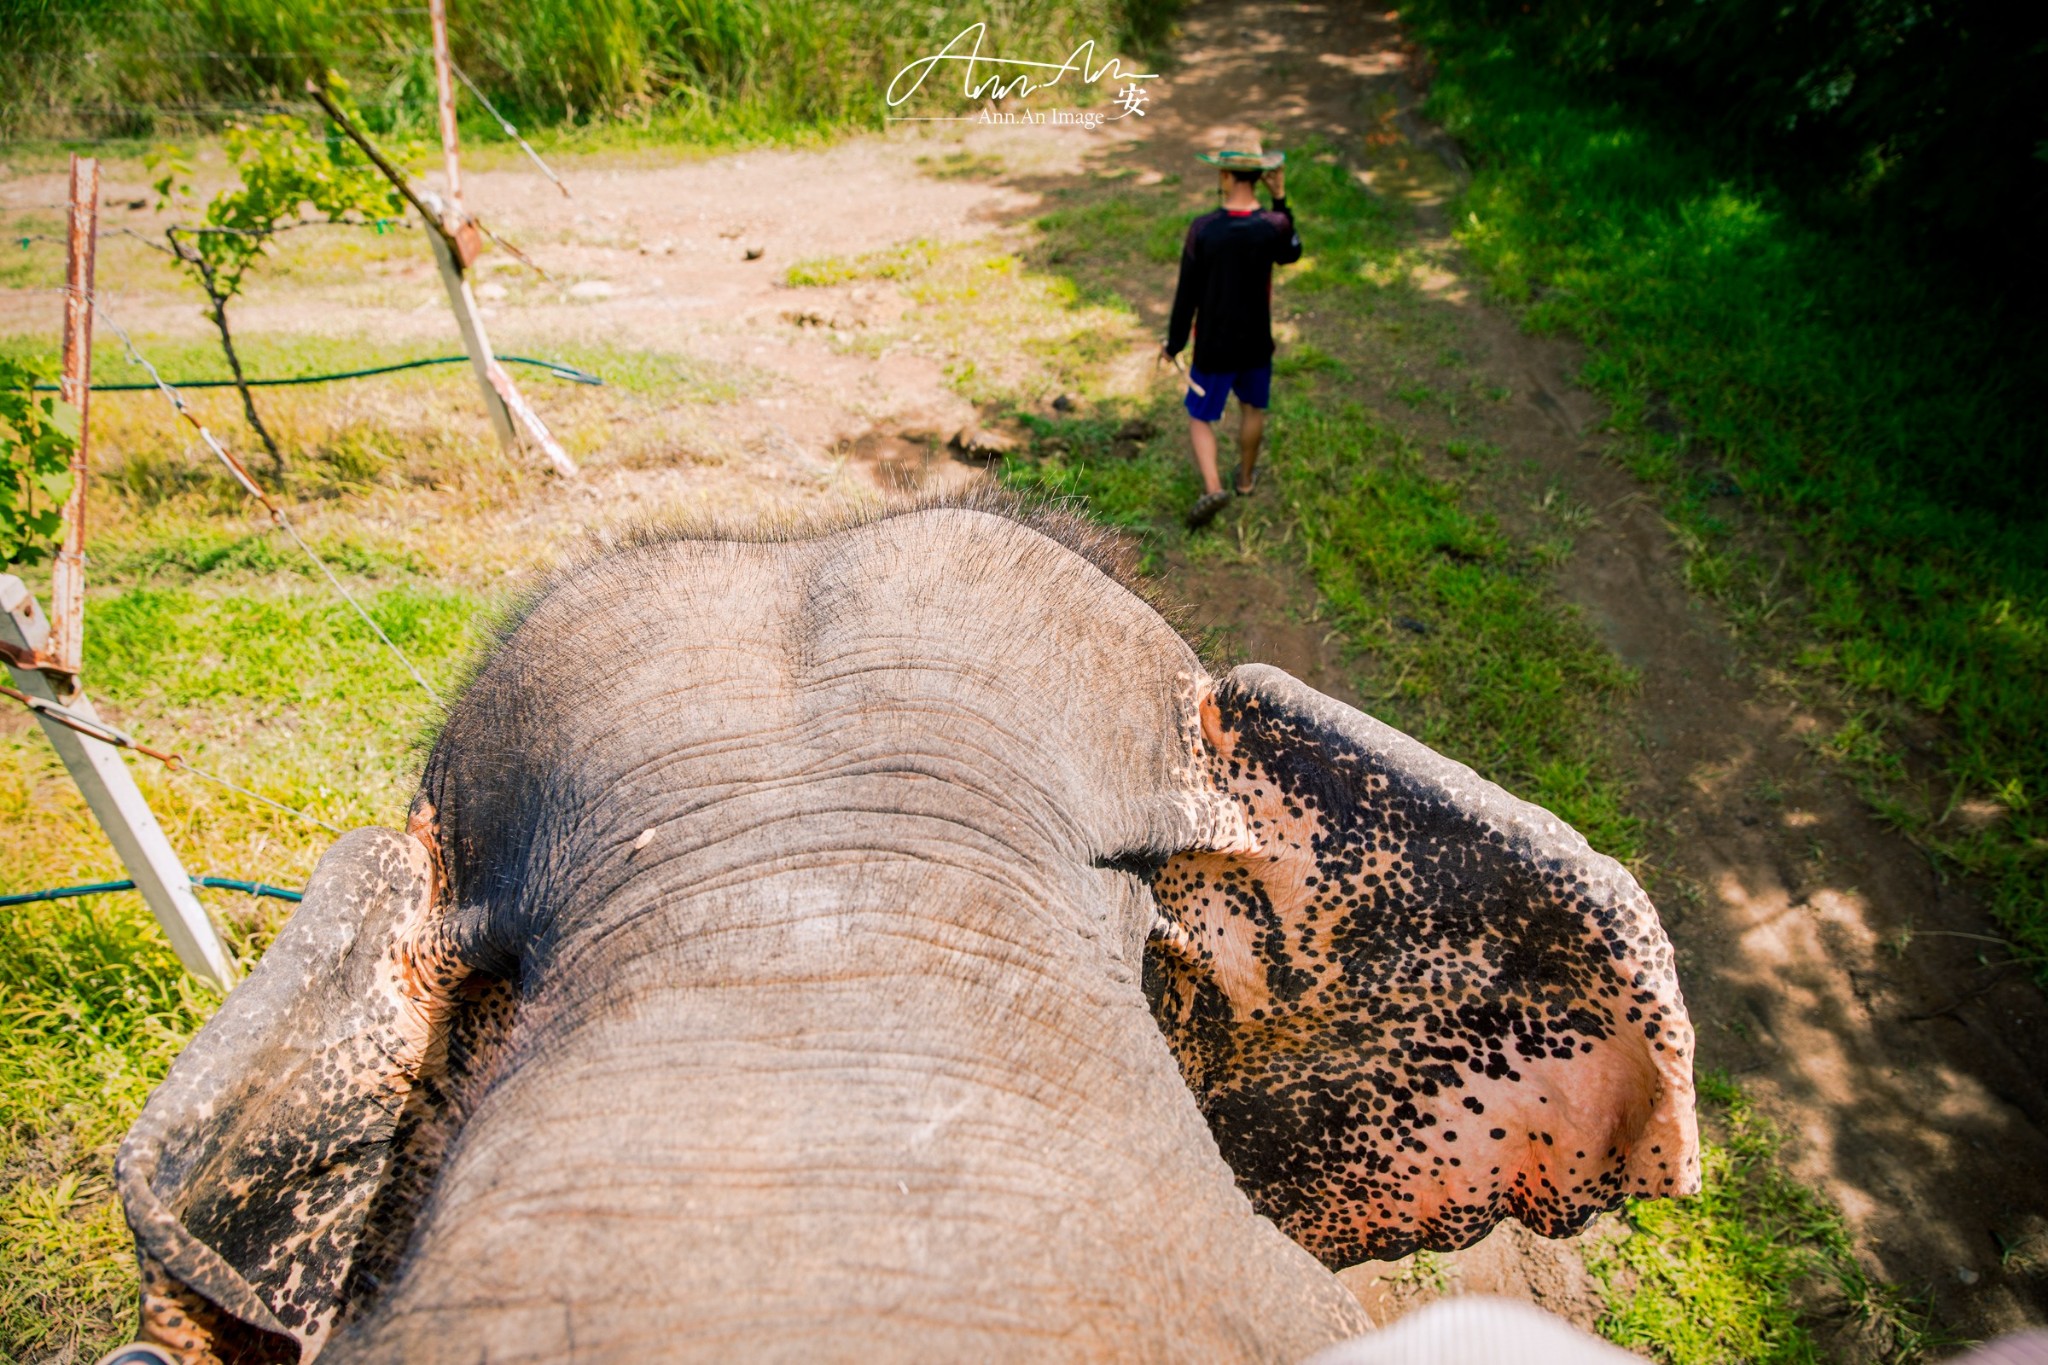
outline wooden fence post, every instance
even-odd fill
[[[40,715],[39,722],[161,926],[185,969],[225,990],[235,982],[234,967],[194,891],[189,877],[143,797],[117,749]],[[0,573],[0,640],[33,658],[48,644],[49,625],[20,579]],[[10,662],[15,687],[28,695],[57,703],[89,720],[97,717],[82,688],[60,697],[45,672]]]
[[[446,234],[429,226],[428,236],[456,321],[495,430],[507,449],[515,448],[515,431],[522,427],[549,459],[558,472],[568,477],[577,474],[577,467],[530,406],[490,348],[482,320],[464,270]],[[428,191],[420,196],[430,208],[440,209],[439,197]]]
[[[72,154],[70,164],[70,208],[68,222],[68,264],[60,398],[78,411],[80,428],[71,464],[72,486],[64,511],[65,527],[63,540],[53,566],[50,654],[55,668],[75,681],[81,672],[84,614],[86,492],[89,468],[89,413],[97,206],[99,194],[98,161]]]
[[[447,29],[445,0],[428,0],[433,54],[437,80],[437,112],[443,151],[448,210],[454,222],[460,222],[464,216],[461,194],[458,154],[458,138],[452,78],[452,61]],[[461,263],[466,267],[472,262],[465,260]]]
[[[502,445],[509,450],[516,446],[516,429],[508,406],[492,381],[490,371],[494,360],[470,285],[446,235],[429,224],[427,235],[453,313],[494,431]],[[430,192],[424,192],[421,197],[428,207],[437,211],[443,210],[439,197]]]

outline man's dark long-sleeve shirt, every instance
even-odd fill
[[[1303,248],[1285,199],[1278,199],[1272,209],[1234,212],[1220,208],[1193,220],[1186,234],[1166,349],[1177,356],[1195,328],[1193,367],[1213,374],[1258,369],[1270,363],[1275,349],[1271,331],[1271,267],[1298,261]]]

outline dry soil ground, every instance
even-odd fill
[[[975,421],[973,366],[1050,399],[1069,382],[1057,346],[1079,340],[1021,305],[1014,324],[952,330],[884,272],[792,290],[793,263],[910,251],[975,264],[1017,252],[1056,187],[1106,173],[1191,177],[1193,150],[1260,133],[1282,146],[1320,135],[1377,194],[1407,206],[1418,252],[1415,284],[1458,350],[1459,384],[1508,390],[1508,399],[1455,417],[1394,399],[1438,360],[1392,351],[1357,373],[1358,399],[1385,421],[1438,444],[1454,430],[1501,447],[1500,477],[1480,495],[1509,526],[1534,525],[1546,496],[1586,510],[1555,581],[1643,681],[1631,718],[1641,807],[1658,822],[1651,856],[1708,1064],[1728,1071],[1791,1132],[1796,1173],[1837,1200],[1878,1277],[1934,1292],[1944,1321],[1972,1337],[2048,1321],[2048,1008],[2022,972],[1984,965],[1985,917],[1911,845],[1877,824],[1805,740],[1819,724],[1683,585],[1681,554],[1650,495],[1603,456],[1602,410],[1573,380],[1579,361],[1570,343],[1528,337],[1464,275],[1442,208],[1463,169],[1455,149],[1415,113],[1417,72],[1391,16],[1332,2],[1197,5],[1147,112],[1101,129],[921,125],[823,150],[763,152],[673,164],[652,153],[570,167],[570,201],[517,161],[488,159],[467,178],[472,204],[557,277],[544,282],[495,256],[480,285],[500,350],[544,355],[569,344],[657,353],[702,381],[703,401],[618,406],[529,378],[527,389],[587,463],[584,476],[481,501],[438,485],[308,507],[301,518],[316,531],[357,526],[415,541],[469,577],[523,576],[584,536],[652,515],[797,511],[986,477],[945,453],[945,438]],[[239,318],[251,335],[363,338],[433,349],[452,340],[431,267],[417,244],[257,289]],[[1283,565],[1204,565],[1172,577],[1200,623],[1228,628],[1240,653],[1270,660],[1343,697],[1346,669],[1313,619],[1313,590]],[[1431,1272],[1367,1265],[1346,1277],[1381,1314],[1448,1287],[1517,1293],[1587,1323],[1599,1304],[1576,1250],[1509,1228]],[[164,337],[204,337],[192,303],[141,247],[111,242],[101,277],[126,325]],[[1096,395],[1146,392],[1151,351],[1127,317],[1104,314],[1090,363]],[[1148,328],[1163,328],[1171,267],[1119,281]],[[6,177],[0,203],[26,207],[61,198],[58,175]],[[53,301],[20,291],[0,300],[0,327],[43,328]],[[119,221],[149,228],[153,212],[122,209]]]

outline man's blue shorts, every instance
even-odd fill
[[[1184,402],[1189,415],[1197,421],[1216,422],[1223,415],[1229,394],[1234,392],[1244,406],[1261,409],[1267,408],[1269,401],[1272,368],[1270,364],[1256,369],[1233,372],[1213,373],[1190,367],[1189,377],[1193,384],[1199,384],[1204,392],[1198,395],[1192,385],[1187,391]]]

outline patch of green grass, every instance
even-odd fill
[[[533,358],[562,362],[599,376],[606,387],[667,402],[716,403],[732,401],[749,390],[753,380],[737,366],[718,364],[679,354],[632,349],[601,343],[561,342],[547,346],[545,354]],[[548,377],[546,370],[525,366],[519,371],[522,383],[551,384],[568,382]]]
[[[1568,820],[1600,850],[1629,863],[1641,855],[1640,825],[1628,809],[1626,783],[1605,739],[1605,723],[1634,686],[1634,679],[1548,586],[1535,560],[1488,517],[1470,510],[1462,486],[1431,473],[1419,449],[1352,404],[1285,395],[1276,403],[1272,476],[1300,539],[1302,558],[1352,649],[1362,656],[1360,688],[1381,717]]]
[[[15,907],[0,917],[0,1360],[89,1357],[128,1337],[134,1309],[133,1247],[111,1191],[111,1151],[172,1058],[219,1001],[185,975],[138,895],[119,893]],[[255,585],[234,592],[144,585],[94,593],[89,603],[85,666],[101,711],[139,736],[257,792],[343,827],[401,822],[419,743],[438,711],[346,607],[310,584],[282,592]],[[11,892],[121,877],[118,864],[44,737],[15,720],[0,739],[0,890]],[[138,759],[135,776],[189,870],[298,885],[331,835],[244,797]],[[404,579],[356,588],[374,617],[439,687],[453,685],[476,645],[480,599]],[[245,967],[270,940],[287,907],[230,893],[202,893]],[[198,574],[237,563],[262,568],[248,539],[183,536],[158,547],[158,560]]]
[[[146,700],[171,707],[228,700],[296,705],[322,699],[367,714],[381,712],[418,689],[350,607],[319,589],[284,595],[244,593],[205,595],[188,588],[138,587],[90,600],[86,664],[98,690],[129,705]],[[452,685],[471,644],[470,625],[479,604],[466,594],[407,584],[363,595],[364,605],[379,627],[438,685]]]
[[[1924,1306],[1869,1281],[1855,1258],[1849,1234],[1838,1210],[1822,1195],[1794,1180],[1783,1168],[1783,1137],[1728,1077],[1709,1071],[1698,1076],[1704,1136],[1702,1193],[1690,1200],[1632,1200],[1624,1216],[1631,1235],[1593,1250],[1588,1264],[1603,1286],[1609,1306],[1600,1328],[1610,1339],[1674,1365],[1805,1365],[1825,1358],[1811,1331],[1818,1306],[1855,1319],[1878,1360],[1915,1360],[1947,1343],[1926,1331]]]
[[[1161,213],[1161,194],[1136,190],[1109,194],[1060,208],[1041,217],[1036,225],[1055,243],[1053,263],[1084,254],[1100,265],[1140,261],[1156,265],[1175,263],[1180,259],[1187,219],[1177,211]]]
[[[921,156],[917,159],[919,165],[928,167],[936,179],[990,179],[999,177],[1005,168],[1000,157],[961,149],[937,157]]]
[[[459,339],[451,333],[445,345],[395,344],[370,335],[323,336],[268,332],[237,336],[236,345],[246,377],[253,380],[302,378],[463,354]],[[599,344],[569,344],[550,348],[551,353],[533,358],[565,362],[637,391],[652,391],[657,381],[692,386],[678,397],[700,398],[702,386],[717,382],[701,375],[702,367],[681,364],[666,373],[658,355]],[[220,345],[211,335],[173,340],[143,333],[135,338],[139,349],[169,383],[226,381],[232,377]],[[148,371],[136,364],[119,338],[103,328],[95,338],[92,373],[94,384],[150,384]],[[55,368],[57,356],[54,330],[25,334],[0,334],[0,353],[18,360],[41,360]],[[437,380],[448,375],[467,376],[460,363],[334,383],[386,386]],[[514,367],[529,383],[562,383],[540,368]],[[123,396],[104,401],[162,403],[160,395],[144,389],[137,397]],[[283,391],[255,389],[259,406]]]
[[[235,532],[213,525],[198,525],[109,551],[101,549],[93,557],[94,577],[98,582],[218,576],[289,574],[319,579],[319,569],[289,540],[269,529]],[[353,576],[425,573],[428,567],[416,552],[365,543],[352,538],[313,538],[315,551],[339,574]]]
[[[1063,419],[1026,418],[1041,457],[1029,464],[1008,462],[997,470],[999,479],[1008,487],[1082,501],[1095,519],[1135,534],[1154,547],[1170,533],[1163,526],[1170,522],[1172,506],[1184,495],[1192,498],[1196,485],[1186,460],[1177,458],[1167,442],[1154,439],[1132,459],[1118,459],[1114,452],[1115,433],[1122,424],[1114,411]]]
[[[865,279],[885,281],[913,305],[894,321],[865,330],[852,346],[872,354],[905,342],[938,361],[956,393],[990,409],[1027,409],[1060,393],[1094,395],[1111,362],[1143,344],[1128,305],[1117,295],[1038,268],[1035,262],[974,243],[937,244],[920,241],[858,257],[820,259],[792,266],[787,279],[794,286],[823,287]]]
[[[1431,109],[1474,149],[1480,170],[1453,215],[1462,244],[1501,297],[1520,305],[1533,329],[1571,331],[1591,347],[1584,380],[1611,402],[1628,467],[1660,486],[1690,557],[1690,577],[1768,652],[1799,664],[1822,698],[1857,718],[1858,742],[1837,747],[1874,801],[1941,858],[1988,881],[1991,909],[2025,954],[2048,961],[2048,579],[2048,507],[2042,475],[2048,411],[2040,402],[2041,325],[1966,294],[1933,267],[1874,235],[1806,222],[1773,187],[1724,175],[1701,145],[1545,68],[1516,49],[1512,29],[1470,27],[1449,4],[1413,10],[1443,62]],[[1900,733],[1915,716],[1933,721],[1943,737],[1939,776],[1914,780]]]
[[[792,287],[827,287],[869,279],[897,279],[912,274],[929,265],[935,249],[932,243],[920,239],[915,241],[855,257],[826,257],[800,261],[790,267],[785,276],[785,282]]]
[[[1726,1078],[1704,1072],[1699,1078],[1702,1118],[1721,1138],[1702,1142],[1703,1192],[1685,1201],[1633,1200],[1625,1213],[1631,1236],[1589,1257],[1589,1266],[1603,1285],[1609,1306],[1601,1325],[1604,1336],[1633,1349],[1653,1351],[1670,1365],[1787,1365],[1817,1361],[1816,1347],[1794,1309],[1795,1292],[1833,1258],[1850,1256],[1840,1218],[1819,1195],[1788,1177],[1778,1163],[1780,1139]]]
[[[1294,378],[1322,374],[1343,378],[1349,376],[1349,368],[1341,361],[1324,351],[1312,342],[1305,342],[1286,349],[1275,357],[1273,369],[1276,378]]]
[[[185,977],[138,898],[132,894],[21,906],[0,917],[0,1230],[0,1360],[59,1358],[68,1350],[88,1359],[127,1337],[134,1315],[133,1245],[111,1191],[111,1151],[170,1061],[218,1003],[216,995]]]

